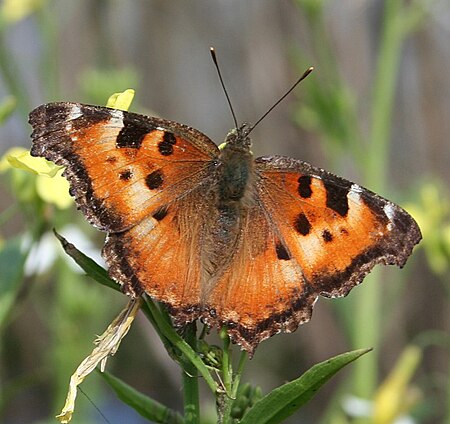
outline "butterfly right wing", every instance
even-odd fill
[[[208,297],[210,316],[204,315],[204,320],[217,326],[225,325],[231,338],[251,354],[260,342],[281,331],[292,332],[301,324],[310,319],[314,303],[319,295],[331,297],[344,296],[378,263],[403,266],[415,245],[420,241],[421,235],[417,224],[403,209],[366,189],[299,160],[281,157],[255,159],[255,175],[252,187],[252,201],[242,219],[241,234],[231,265],[219,279]]]
[[[300,160],[282,157],[269,157],[256,159],[256,169],[261,178],[258,191],[261,202],[268,215],[274,221],[291,256],[301,264],[304,274],[313,291],[323,296],[332,297],[344,296],[365,277],[376,264],[403,266],[421,237],[420,230],[413,218],[399,206],[360,186]]]

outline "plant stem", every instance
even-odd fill
[[[200,420],[199,391],[198,382],[199,378],[197,369],[191,362],[187,362],[182,373],[183,377],[184,410],[184,418],[186,424],[198,424]],[[185,335],[186,342],[195,350],[196,342],[196,323],[194,322],[187,325]]]
[[[389,144],[391,132],[392,116],[396,83],[398,76],[399,63],[404,32],[400,23],[401,16],[404,12],[401,0],[385,1],[384,23],[380,46],[374,85],[371,111],[372,111],[371,121],[372,123],[368,156],[369,160],[365,172],[365,179],[367,184],[377,191],[385,189],[386,171],[388,168],[388,162]]]
[[[186,371],[185,364],[189,362],[193,364],[205,380],[211,390],[215,393],[217,389],[217,384],[212,377],[209,371],[194,349],[184,340],[180,337],[171,325],[163,317],[157,306],[151,301],[146,303],[151,313],[152,318],[151,320],[155,322],[159,333],[163,334],[164,338],[168,340],[176,348],[180,350],[185,357],[182,362],[182,365]]]
[[[235,399],[236,397],[240,382],[240,381],[246,361],[248,357],[248,355],[246,351],[242,350],[240,355],[238,367],[237,371],[235,374],[232,384],[232,388],[231,395],[232,399]]]
[[[402,0],[393,0],[384,2],[384,19],[373,92],[370,143],[368,147],[366,166],[362,169],[365,184],[373,190],[384,193],[386,188],[387,175],[386,171],[389,167],[389,146],[395,90],[403,37],[403,31],[399,30],[399,21],[403,12]],[[353,345],[357,347],[378,345],[380,339],[382,310],[381,287],[382,272],[376,268],[367,279],[369,283],[355,297],[355,314],[353,340]],[[354,394],[367,398],[371,397],[377,384],[378,372],[378,358],[376,354],[372,354],[355,363],[353,385]]]
[[[230,340],[224,328],[223,330],[222,328],[220,336],[223,341],[222,374],[223,388],[223,392],[217,394],[217,401],[218,423],[221,424],[229,424],[231,419],[230,415],[233,401],[231,393],[232,389],[233,377],[231,359]]]
[[[46,98],[53,100],[59,97],[59,77],[58,73],[59,65],[58,61],[59,56],[54,54],[58,49],[58,44],[59,40],[58,35],[60,32],[58,26],[58,21],[53,18],[51,8],[47,7],[43,7],[37,10],[36,16],[39,26],[40,34],[43,40],[43,47],[41,56],[40,71],[46,76],[43,80],[45,85],[44,88],[45,89],[44,94]]]

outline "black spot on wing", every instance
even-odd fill
[[[144,120],[142,116],[140,120],[134,115],[131,117],[124,112],[123,122],[123,126],[119,133],[116,142],[116,146],[119,148],[132,148],[139,149],[145,136],[156,129],[154,126]]]
[[[129,169],[128,169],[121,171],[119,174],[119,178],[124,181],[126,181],[130,180],[133,174],[131,170]]]
[[[299,195],[303,198],[307,198],[311,197],[312,193],[311,186],[311,176],[305,175],[303,175],[298,178],[298,183],[299,183],[298,187],[298,191]]]
[[[330,178],[326,180],[324,177],[323,181],[326,191],[326,206],[337,212],[340,216],[344,217],[347,215],[349,207],[348,202],[347,196],[349,191],[352,184],[351,182],[339,179],[340,180]]]
[[[158,143],[158,149],[162,156],[169,156],[173,154],[174,149],[173,147],[176,143],[176,138],[173,133],[171,133],[167,131],[165,131],[163,136],[163,140],[162,141]]]
[[[158,188],[162,185],[164,181],[164,177],[162,172],[161,170],[157,170],[147,175],[145,181],[148,188],[153,190]]]
[[[294,225],[295,230],[299,233],[304,236],[308,235],[311,229],[311,225],[309,221],[304,213],[300,213],[295,220]]]
[[[277,242],[275,248],[276,246],[276,251],[278,259],[283,260],[290,260],[291,258],[291,257],[285,246],[280,242]]]
[[[160,221],[165,218],[168,212],[168,207],[166,206],[162,206],[156,210],[152,215],[157,221]]]
[[[330,231],[326,229],[322,232],[322,237],[325,242],[331,242],[333,239],[333,237]]]

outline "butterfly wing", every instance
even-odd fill
[[[261,206],[261,203],[256,203],[247,210],[242,220],[241,236],[237,243],[232,263],[215,284],[207,299],[207,309],[210,314],[202,316],[206,322],[217,327],[226,326],[229,336],[252,355],[258,344],[263,340],[281,331],[294,331],[300,323],[308,320],[310,315],[315,296],[310,292],[301,267],[296,260],[286,260],[288,253],[277,229],[276,224]]]
[[[345,296],[378,263],[403,266],[415,245],[421,238],[420,230],[409,214],[394,204],[359,186],[299,160],[282,157],[268,157],[255,159],[255,179],[253,185],[254,205],[249,210],[242,232],[242,240],[233,266],[218,284],[211,296],[211,302],[220,322],[228,324],[230,336],[251,353],[260,341],[280,331],[291,332],[311,317],[313,304],[319,295],[330,297]]]
[[[109,234],[103,252],[109,267],[109,272],[112,277],[123,284],[125,291],[135,294],[143,290],[155,299],[165,303],[176,324],[182,325],[199,317],[201,309],[201,281],[202,235],[205,228],[205,220],[209,215],[209,206],[206,200],[210,179],[206,179],[201,184],[184,196],[172,201],[152,215],[146,217],[138,224],[124,232]]]
[[[343,296],[367,274],[376,263],[394,264],[400,267],[404,265],[413,248],[421,240],[421,233],[414,219],[400,207],[368,190],[307,163],[298,160],[282,157],[271,157],[257,159],[257,169],[261,179],[258,185],[258,194],[267,212],[277,224],[280,232],[291,253],[301,265],[308,282],[312,283],[318,293],[327,296]]]
[[[92,224],[109,234],[103,253],[110,269],[110,275],[122,284],[125,292],[136,295],[144,290],[157,299],[168,303],[175,315],[182,305],[188,305],[179,313],[192,318],[199,300],[199,279],[200,267],[198,231],[201,222],[197,216],[209,216],[202,209],[206,208],[207,197],[199,194],[214,179],[218,147],[203,134],[189,127],[169,121],[102,107],[70,103],[55,103],[40,106],[30,114],[30,122],[34,129],[32,155],[44,157],[65,167],[65,174],[71,185],[70,190],[80,208]]]
[[[218,147],[203,134],[189,127],[173,122],[103,107],[71,103],[54,103],[40,106],[30,114],[30,123],[34,129],[32,136],[33,142],[31,155],[43,157],[65,167],[65,175],[71,184],[71,193],[76,199],[78,205],[91,223],[100,229],[109,232],[119,232],[132,227],[146,217],[187,191],[208,174],[218,153]]]

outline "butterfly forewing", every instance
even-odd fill
[[[34,127],[32,155],[44,157],[66,167],[65,174],[71,183],[71,192],[76,198],[78,204],[91,223],[108,232],[119,232],[131,227],[167,204],[190,190],[205,177],[213,172],[214,165],[213,160],[219,154],[216,145],[200,132],[177,123],[98,106],[91,106],[74,103],[55,103],[41,106],[32,112],[29,123]]]
[[[328,296],[345,296],[351,288],[360,282],[376,263],[403,265],[421,236],[417,225],[407,212],[392,203],[357,185],[299,160],[281,157],[257,158],[257,171],[260,176],[258,187],[258,196],[268,214],[280,233],[290,253],[300,265],[307,282],[316,293]]]

